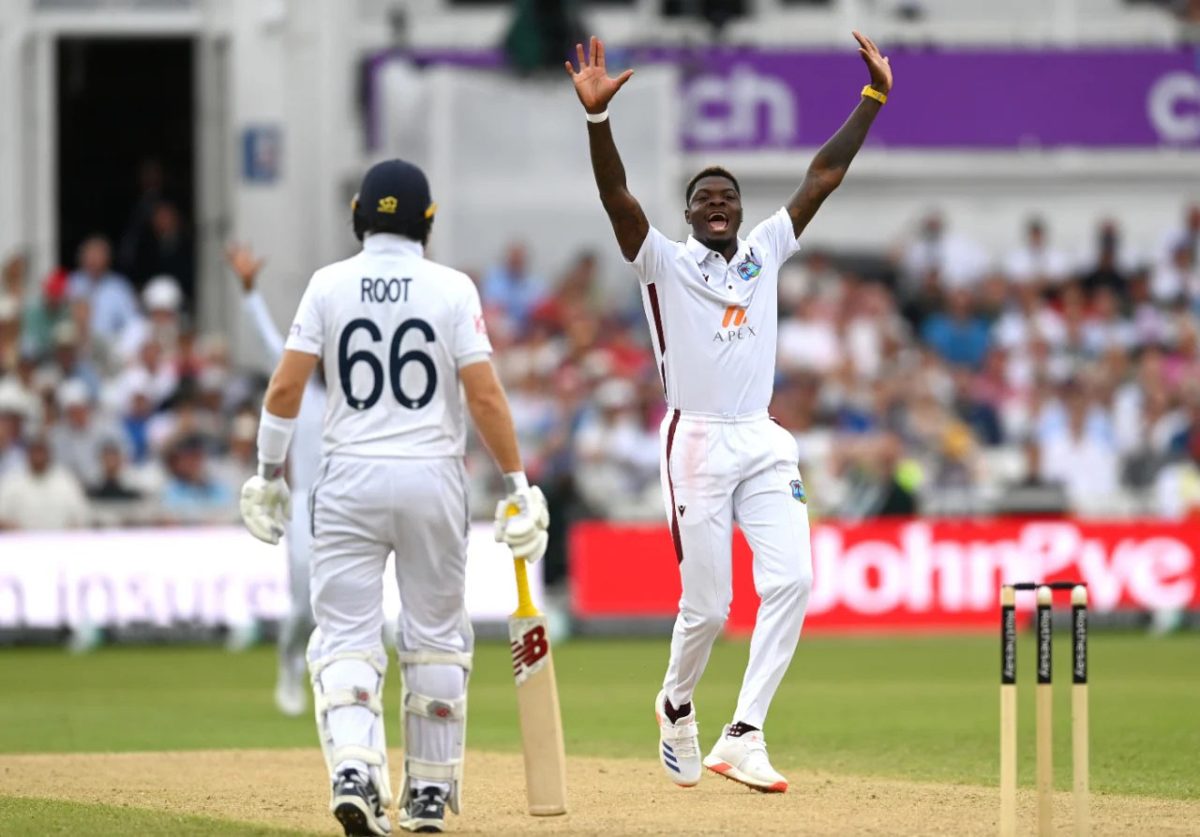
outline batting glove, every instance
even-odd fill
[[[498,503],[495,518],[495,541],[507,544],[515,557],[523,559],[528,563],[534,563],[542,558],[547,548],[549,515],[544,495],[538,486],[518,488]]]
[[[284,532],[286,523],[291,515],[291,501],[289,488],[281,475],[269,478],[256,474],[246,481],[242,487],[240,499],[240,510],[243,521],[250,533],[260,540],[272,544],[278,544]]]

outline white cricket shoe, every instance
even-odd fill
[[[277,681],[274,694],[275,703],[279,711],[287,717],[297,717],[303,715],[307,709],[309,688],[306,679],[288,663],[282,663],[279,668]]]
[[[770,766],[763,734],[760,730],[748,731],[739,736],[729,736],[730,725],[726,725],[709,755],[704,758],[703,763],[705,767],[725,777],[765,793],[781,793],[787,790],[789,781]]]
[[[672,723],[665,711],[666,693],[660,690],[655,700],[655,714],[660,730],[659,759],[667,775],[675,784],[685,787],[695,786],[701,778],[701,767],[698,728],[694,704],[689,714]]]

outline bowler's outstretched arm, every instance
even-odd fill
[[[846,121],[815,155],[800,187],[789,200],[786,207],[793,224],[795,234],[798,238],[825,200],[841,183],[852,161],[861,147],[874,120],[883,105],[882,101],[864,94],[863,98]],[[892,86],[892,73],[888,59],[868,37],[856,31],[854,35],[860,45],[859,52],[870,71],[871,82],[869,87],[885,99]]]
[[[590,154],[594,175],[603,205],[609,218],[622,253],[629,262],[635,259],[649,231],[649,223],[639,203],[628,189],[625,171],[606,115],[608,103],[634,72],[628,69],[615,79],[607,76],[603,42],[592,36],[586,57],[582,44],[577,46],[578,72],[569,60],[565,64],[581,102],[590,117],[605,116],[600,122],[589,117],[588,128]]]

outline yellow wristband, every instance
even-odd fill
[[[865,85],[860,94],[864,97],[873,99],[879,102],[882,105],[887,103],[887,95],[875,89],[869,85]]]

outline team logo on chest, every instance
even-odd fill
[[[735,270],[739,277],[744,281],[749,281],[755,278],[761,273],[762,267],[762,259],[756,255],[754,249],[751,247],[747,256],[740,262],[736,265]]]

